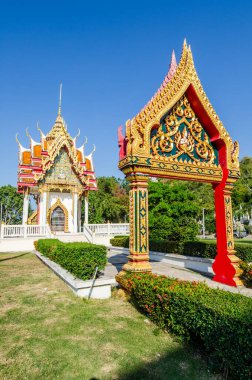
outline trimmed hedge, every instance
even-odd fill
[[[149,245],[150,243],[150,250],[161,252],[178,253],[180,253],[181,249],[182,243],[174,242],[174,241],[154,240],[150,240]],[[117,247],[129,248],[129,236],[115,236],[114,238],[110,239],[110,242],[112,246]]]
[[[106,248],[105,246],[81,242],[73,243],[63,243],[56,239],[41,239],[37,241],[37,250],[47,257],[51,260],[57,263],[70,272],[76,277],[80,279],[85,280],[91,279],[94,274],[96,268],[98,265],[98,270],[100,271],[104,269],[107,263]]]
[[[251,288],[252,288],[252,264],[249,264],[244,262],[240,264],[240,266],[243,271],[243,272],[240,277],[246,287]]]
[[[183,243],[174,241],[150,240],[149,244],[150,246],[150,250],[153,251],[168,253],[174,253],[181,254],[181,252],[183,248]]]
[[[122,285],[131,293],[131,299],[141,311],[160,327],[191,340],[197,340],[198,344],[204,348],[211,366],[214,370],[225,374],[225,378],[239,380],[247,380],[252,379],[252,323],[251,319],[252,311],[252,299],[241,295],[207,287],[204,283],[190,282],[144,273],[135,274],[127,273],[121,280]]]
[[[195,242],[185,242],[183,247],[182,254],[192,256],[199,257],[210,258],[214,259],[216,255],[216,242],[214,241],[197,241]],[[239,243],[235,242],[235,248],[237,257],[238,257],[243,261],[247,262],[251,262],[252,260],[252,245],[248,243]]]
[[[61,242],[57,239],[39,239],[39,240],[34,242],[35,249],[37,250],[44,255],[51,259],[51,255],[52,256],[54,251],[58,245],[63,244],[62,242]]]
[[[201,257],[206,258],[210,258],[214,259],[216,255],[216,241],[200,241],[186,242],[182,242],[155,240],[150,240],[149,244],[150,246],[150,250],[155,251],[167,253],[174,253],[181,254],[187,256]],[[247,262],[252,262],[252,244],[248,243],[235,242],[235,246],[236,254],[242,261]],[[110,243],[114,246],[129,248],[129,237],[125,236],[118,237],[120,236],[110,239]]]
[[[114,238],[110,239],[110,242],[112,246],[116,247],[120,247],[129,248],[129,237],[127,236],[115,236]]]

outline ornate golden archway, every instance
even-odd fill
[[[151,266],[149,262],[148,227],[148,181],[149,177],[187,180],[211,183],[214,190],[216,221],[217,245],[217,254],[213,266],[214,276],[213,280],[232,286],[241,285],[239,261],[234,248],[232,207],[231,194],[235,181],[240,177],[239,164],[239,146],[237,142],[233,141],[216,114],[203,89],[194,66],[191,48],[184,42],[181,58],[178,65],[173,52],[169,71],[159,89],[143,109],[134,117],[126,122],[125,137],[122,132],[122,126],[118,129],[119,158],[119,169],[123,171],[130,185],[130,253],[128,262],[123,266],[123,271],[135,271],[144,272],[151,271]],[[119,274],[116,280],[121,280]]]
[[[63,210],[65,217],[64,228],[64,232],[69,232],[68,225],[68,220],[69,216],[68,215],[68,211],[66,207],[64,205],[59,198],[58,198],[56,202],[50,207],[47,213],[47,221],[50,226],[51,221],[51,217],[54,210],[58,207],[59,207]]]

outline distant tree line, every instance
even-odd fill
[[[213,192],[212,186],[209,184],[187,181],[163,180],[149,181],[149,226],[151,238],[180,240],[187,239],[191,240],[198,234],[201,227],[203,208],[205,216],[205,228],[210,233],[215,233],[215,218]],[[105,223],[109,222],[113,223],[128,222],[129,202],[129,186],[126,180],[113,177],[98,177],[98,191],[93,191],[89,193],[89,223]],[[252,157],[245,157],[240,161],[241,177],[235,184],[232,196],[234,214],[237,218],[247,213],[251,216],[252,206]],[[0,187],[0,202],[2,205],[2,218],[4,223],[11,224],[17,224],[22,222],[22,212],[23,196],[16,193],[16,188],[9,185]],[[82,215],[84,214],[84,204],[83,206]]]

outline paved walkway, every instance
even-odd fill
[[[209,287],[213,288],[217,288],[229,291],[234,293],[238,293],[247,296],[252,297],[252,290],[244,287],[239,287],[237,288],[222,284],[216,282],[211,280],[211,274],[208,275],[200,273],[163,262],[150,260],[152,268],[153,273],[165,275],[171,277],[177,278],[181,280],[198,281],[205,282]],[[104,272],[104,276],[110,278],[115,276],[122,268],[123,264],[127,262],[127,253],[122,253],[119,249],[117,252],[114,248],[112,252],[112,250],[108,252],[108,263]]]

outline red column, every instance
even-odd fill
[[[233,227],[232,206],[231,193],[232,185],[228,185],[225,181],[213,186],[214,190],[216,221],[217,247],[217,255],[213,264],[213,270],[215,274],[213,280],[222,283],[233,286],[243,285],[239,277],[242,271],[239,268],[239,258],[235,255],[236,251],[234,249]]]

